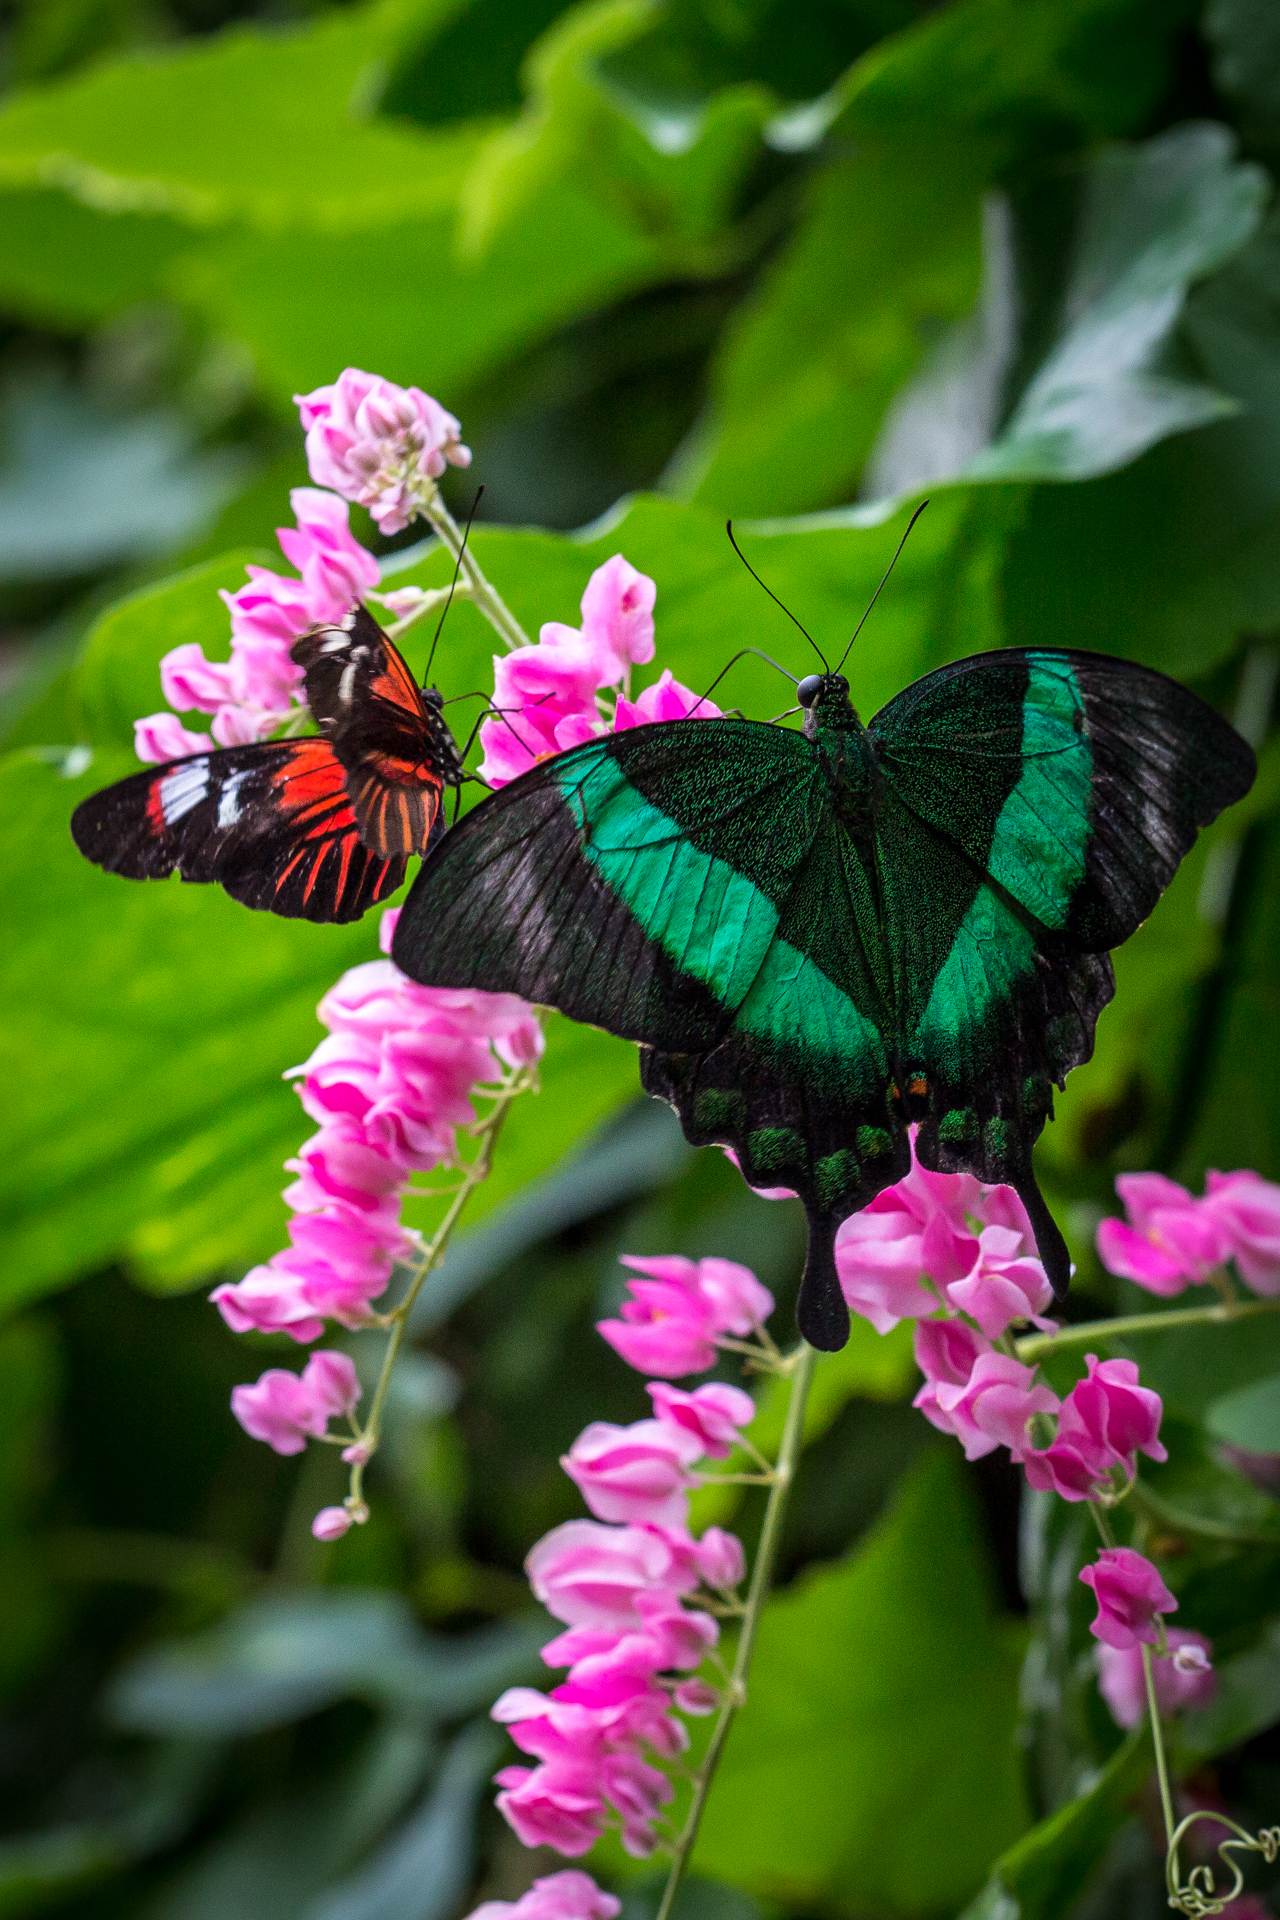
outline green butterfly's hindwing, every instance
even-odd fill
[[[793,1187],[808,1209],[811,1244],[797,1312],[803,1334],[822,1348],[843,1345],[848,1325],[833,1258],[836,1227],[908,1168],[910,1125],[923,1164],[1017,1186],[1056,1291],[1066,1289],[1068,1251],[1035,1185],[1030,1152],[1069,1069],[1090,1055],[1097,1016],[1114,991],[1108,950],[1141,923],[1200,828],[1250,785],[1251,752],[1216,714],[1172,681],[1114,659],[1047,650],[981,656],[927,675],[861,728],[841,680],[827,681],[803,733],[736,719],[673,721],[603,737],[539,765],[474,810],[426,861],[399,922],[393,958],[413,978],[435,985],[512,991],[640,1043],[645,1088],[673,1103],[691,1140],[731,1145],[752,1185]]]

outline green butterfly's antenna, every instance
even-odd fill
[[[926,497],[915,509],[889,563],[866,608],[847,644],[836,669],[837,673],[841,671],[853,645],[866,622],[893,570],[917,521],[929,503]]]
[[[423,686],[427,685],[435,652],[455,593],[472,525],[485,489],[482,483],[478,488],[467,517],[448,592],[435,632],[423,675]]]
[[[829,664],[816,642],[797,617],[768,586],[743,553],[734,535],[732,519],[726,520],[726,532],[734,553],[755,581],[784,613],[804,636],[818,656],[825,672],[830,673]]]

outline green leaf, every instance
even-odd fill
[[[13,97],[0,115],[0,179],[24,188],[58,186],[91,207],[171,216],[200,225],[239,219],[273,228],[288,224],[343,231],[449,207],[474,163],[479,135],[469,124],[431,134],[373,118],[363,103],[363,86],[387,46],[386,8],[356,7],[296,29],[238,28],[157,50],[132,53]]]
[[[1280,318],[1280,221],[1273,215],[1250,244],[1210,282],[1194,291],[1186,307],[1185,330],[1207,379],[1236,403],[1235,417],[1156,447],[1130,469],[1085,487],[1041,488],[1032,495],[1024,524],[1012,538],[1004,583],[1012,633],[1024,646],[1047,638],[1046,608],[1051,607],[1054,643],[1091,647],[1109,633],[1133,656],[1178,675],[1202,669],[1234,650],[1242,632],[1266,632],[1280,620],[1280,369],[1275,344]]]
[[[334,301],[331,258],[309,233],[294,230],[272,235],[246,229],[218,237],[180,263],[173,276],[184,302],[249,351],[265,393],[279,406],[351,364],[367,366],[403,383],[426,385],[460,407],[465,391],[558,326],[666,272],[667,255],[650,236],[634,230],[575,180],[565,180],[539,193],[521,220],[505,228],[481,257],[460,257],[455,246],[453,215],[441,212],[371,224],[343,239],[343,273],[350,285],[370,288],[370,298]]]
[[[1124,466],[1159,441],[1235,412],[1232,396],[1175,369],[1169,356],[1176,326],[1191,288],[1238,253],[1258,228],[1268,188],[1259,168],[1236,160],[1232,136],[1221,126],[1195,125],[1176,129],[1138,147],[1105,149],[1087,162],[1066,205],[1032,192],[1016,202],[1017,229],[1011,242],[996,225],[992,244],[1009,249],[1001,272],[993,273],[985,321],[946,342],[914,390],[900,396],[875,460],[873,483],[878,490],[904,492],[956,477],[978,480],[1080,480]],[[1067,260],[1048,275],[1048,285],[1008,286],[1019,258],[1041,259],[1051,246]]]
[[[730,213],[734,196],[759,143],[770,102],[754,84],[727,89],[710,98],[694,121],[655,122],[626,110],[637,104],[605,81],[596,63],[628,42],[651,21],[651,9],[640,0],[588,0],[561,15],[531,52],[527,64],[529,98],[519,119],[493,136],[465,188],[463,200],[463,246],[470,252],[481,252],[506,225],[525,216],[530,200],[550,183],[577,177],[640,232],[675,242],[696,243],[713,238]],[[593,155],[593,167],[583,174],[582,154]]]
[[[530,1672],[545,1622],[534,1617],[475,1630],[469,1635],[432,1636],[418,1626],[406,1602],[391,1592],[317,1589],[253,1601],[204,1635],[172,1644],[153,1645],[118,1674],[108,1695],[110,1716],[120,1727],[162,1735],[228,1737],[286,1725],[343,1699],[359,1699],[417,1720],[448,1721],[486,1707],[501,1688]]]
[[[1014,1739],[1017,1661],[1011,1638],[994,1615],[977,1525],[964,1480],[949,1456],[938,1451],[907,1480],[892,1510],[848,1561],[808,1573],[768,1605],[753,1662],[750,1708],[736,1725],[708,1804],[697,1855],[699,1868],[790,1907],[833,1904],[850,1911],[908,1913],[950,1908],[971,1891],[991,1856],[1017,1832],[1025,1816]]]
[[[1216,1439],[1241,1450],[1264,1455],[1280,1455],[1280,1374],[1274,1374],[1212,1401],[1207,1409],[1206,1423],[1210,1432]]]
[[[401,1920],[411,1912],[414,1920],[443,1920],[457,1910],[473,1872],[475,1816],[501,1744],[493,1729],[482,1722],[461,1733],[445,1755],[438,1774],[422,1802],[361,1868],[306,1908],[306,1920]]]
[[[850,495],[894,394],[919,366],[929,338],[969,309],[977,295],[980,269],[982,167],[960,142],[940,169],[933,148],[906,153],[876,141],[819,172],[788,245],[731,322],[714,365],[708,415],[680,464],[692,498],[734,513],[789,511]]]
[[[981,1894],[965,1910],[960,1920],[1061,1920],[1086,1884],[1116,1828],[1127,1811],[1129,1801],[1150,1770],[1149,1735],[1140,1727],[1120,1746],[1089,1789],[1034,1826],[1000,1858]]]
[[[94,323],[160,293],[170,262],[190,241],[190,231],[163,214],[100,211],[52,188],[12,188],[0,194],[0,215],[4,222],[5,245],[0,257],[0,295],[8,310],[29,320],[54,325]]]
[[[0,393],[0,432],[8,454],[0,471],[0,579],[33,583],[162,553],[198,530],[231,491],[240,462],[233,456],[199,452],[190,428],[177,411],[119,412],[100,407],[52,372],[29,374]]]

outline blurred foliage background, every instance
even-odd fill
[[[555,1460],[586,1419],[640,1414],[640,1386],[591,1333],[624,1249],[746,1257],[789,1302],[800,1228],[638,1099],[631,1049],[553,1022],[544,1093],[517,1113],[474,1219],[425,1302],[375,1479],[375,1521],[333,1550],[310,1541],[309,1514],[336,1493],[329,1460],[277,1461],[232,1425],[227,1390],[270,1359],[226,1334],[203,1295],[281,1243],[280,1165],[305,1128],[281,1073],[311,1049],[319,992],[375,946],[372,926],[323,930],[251,916],[214,891],[113,883],[75,858],[65,821],[79,793],[129,769],[131,719],[158,706],[157,657],[186,638],[221,651],[222,606],[306,479],[292,398],[352,363],[431,390],[462,418],[487,495],[476,548],[526,625],[573,617],[589,568],[617,549],[658,579],[659,662],[701,685],[747,640],[796,658],[796,637],[735,564],[721,529],[731,512],[772,584],[822,639],[849,632],[916,497],[933,499],[852,663],[863,712],[931,665],[990,646],[1049,642],[1111,649],[1179,674],[1231,713],[1262,749],[1257,790],[1198,850],[1119,964],[1119,995],[1040,1152],[1081,1267],[1074,1313],[1127,1304],[1091,1259],[1091,1232],[1119,1168],[1280,1167],[1278,752],[1270,736],[1280,615],[1280,30],[1267,0],[395,0],[238,6],[223,0],[28,0],[5,16],[0,144],[0,604],[6,701],[0,839],[6,895],[0,1513],[5,1632],[0,1642],[0,1914],[75,1912],[132,1920],[453,1920],[478,1896],[520,1892],[531,1865],[490,1810],[486,1780],[504,1747],[484,1715],[501,1685],[533,1674],[538,1631],[519,1565],[536,1534],[579,1509]],[[1118,1738],[1094,1696],[1078,1512],[1020,1503],[1011,1470],[966,1470],[910,1410],[909,1344],[864,1332],[821,1368],[778,1597],[765,1620],[753,1694],[714,1795],[684,1920],[1152,1919],[1163,1910],[1145,1748]],[[1280,1453],[1280,1341],[1269,1323],[1131,1343],[1167,1403],[1171,1461],[1149,1484],[1183,1612],[1220,1644],[1223,1693],[1179,1738],[1198,1786],[1253,1822],[1280,1814],[1280,1506],[1224,1462],[1222,1441]],[[483,685],[491,640],[471,608],[456,609],[440,662],[448,688]],[[730,697],[763,716],[781,705],[774,680],[747,662]],[[439,555],[397,554],[405,580],[439,581]],[[626,1868],[636,1914],[653,1898],[653,1872]]]

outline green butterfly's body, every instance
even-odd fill
[[[837,1224],[908,1170],[912,1125],[923,1164],[1011,1182],[1024,1197],[1055,1289],[1065,1290],[1070,1261],[1033,1178],[1030,1153],[1067,1071],[1090,1053],[1095,1021],[1114,989],[1108,951],[1144,919],[1200,825],[1247,788],[1254,768],[1248,747],[1201,701],[1162,677],[1105,657],[1046,651],[981,656],[925,677],[863,727],[839,675],[802,682],[804,732],[735,719],[673,721],[606,736],[539,765],[470,814],[425,865],[396,931],[395,960],[429,984],[511,990],[640,1043],[645,1089],[672,1102],[691,1140],[731,1145],[752,1185],[794,1187],[810,1214],[810,1251],[799,1307],[801,1329],[816,1346],[840,1346],[848,1332],[832,1251]]]

